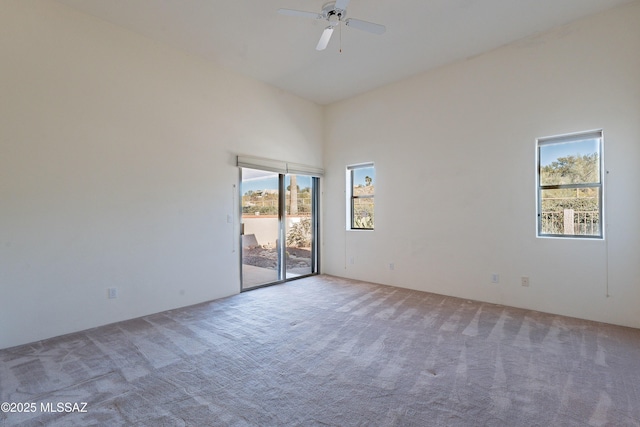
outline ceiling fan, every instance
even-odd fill
[[[386,30],[386,26],[357,19],[350,18],[346,19],[346,9],[350,0],[337,0],[326,3],[323,7],[321,13],[303,11],[288,9],[279,9],[278,13],[285,15],[303,17],[326,20],[330,24],[324,30],[316,47],[316,50],[324,50],[328,44],[334,29],[337,25],[338,27],[342,21],[346,26],[376,34],[383,34]]]

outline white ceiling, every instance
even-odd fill
[[[327,22],[276,14],[279,7],[319,12],[326,0],[57,0],[60,2],[130,30],[216,62],[235,71],[275,86],[321,104],[328,104],[445,64],[473,56],[500,46],[621,4],[638,0],[350,0],[346,16],[386,25],[388,30],[381,36],[342,26],[340,54],[340,33],[337,28],[327,49],[319,52],[314,49]]]

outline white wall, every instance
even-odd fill
[[[2,0],[0,23],[0,348],[11,346],[176,307],[239,293],[239,235],[236,154],[248,154],[322,167],[323,110],[319,106],[139,36],[47,0]],[[107,287],[117,287],[119,298],[107,300]]]
[[[326,273],[439,293],[636,327],[640,327],[640,95],[640,2],[633,3],[558,29],[330,106],[327,110],[325,153],[325,254],[322,267]],[[599,128],[605,133],[606,197],[607,239],[603,241],[540,239],[535,237],[535,138]],[[372,232],[345,232],[345,165],[373,161],[376,167],[376,229]],[[530,288],[520,286],[521,275],[530,277]],[[491,284],[491,273],[500,274],[500,284]],[[387,267],[393,261],[396,270]],[[355,264],[346,262],[353,256]]]

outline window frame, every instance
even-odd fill
[[[373,231],[375,228],[375,220],[373,220],[374,216],[372,216],[372,227],[357,227],[355,223],[354,208],[355,200],[360,199],[373,199],[374,210],[375,212],[375,186],[374,189],[374,194],[368,195],[360,195],[358,196],[353,194],[354,184],[354,177],[355,171],[359,169],[372,168],[374,171],[374,180],[375,178],[375,164],[371,162],[349,165],[346,167],[347,196],[347,207],[348,205],[346,222],[348,231]]]
[[[579,239],[599,240],[603,240],[605,236],[604,199],[604,134],[602,129],[586,131],[540,138],[536,139],[536,192],[537,200],[536,225],[537,237],[544,238]],[[542,224],[542,194],[544,190],[569,189],[580,189],[587,188],[597,189],[598,193],[598,202],[599,234],[571,234],[543,233]],[[598,182],[585,183],[541,185],[541,147],[557,144],[585,141],[590,139],[597,139],[598,153]]]

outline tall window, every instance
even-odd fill
[[[374,207],[375,185],[375,169],[373,163],[347,166],[347,181],[348,207],[349,205],[347,223],[349,224],[348,228],[354,230],[374,230]]]
[[[603,143],[602,130],[576,134],[541,138],[537,140],[538,160],[538,236],[585,238],[603,238],[603,220],[602,149]]]

